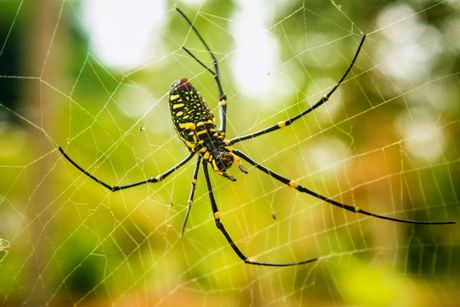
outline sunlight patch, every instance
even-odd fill
[[[307,163],[312,166],[309,171],[322,171],[322,175],[330,175],[332,176],[336,173],[342,170],[345,165],[344,161],[349,157],[351,153],[348,145],[340,139],[336,137],[327,137],[318,142],[313,146],[308,147],[304,152],[304,161],[310,161]]]
[[[415,112],[405,112],[398,120],[397,125],[404,139],[404,145],[409,153],[413,156],[421,160],[432,161],[439,159],[444,152],[446,147],[446,138],[443,130],[439,125],[440,123],[425,109],[419,106]]]
[[[238,88],[241,93],[250,98],[256,98],[263,101],[264,105],[276,102],[273,96],[282,94],[286,90],[285,81],[281,78],[277,78],[276,73],[279,69],[277,63],[279,63],[279,48],[276,39],[273,34],[269,31],[264,23],[267,16],[257,3],[240,1],[240,6],[232,18],[235,22],[231,24],[231,31],[235,40],[236,46],[234,53],[232,55],[232,72]]]
[[[89,38],[91,48],[97,57],[107,65],[121,68],[130,69],[142,65],[147,60],[147,56],[151,57],[155,50],[151,50],[150,46],[154,46],[159,43],[151,40],[161,37],[161,32],[164,27],[166,10],[164,1],[132,0],[134,1],[110,0],[83,0],[81,7],[83,28],[87,31]]]
[[[432,61],[442,51],[441,36],[438,30],[431,26],[427,25],[421,21],[410,6],[405,4],[392,4],[384,8],[380,13],[377,19],[378,27],[382,28],[381,32],[387,41],[386,44],[381,44],[376,53],[378,59],[384,72],[401,81],[414,82],[414,80],[426,78],[430,75]],[[422,43],[419,42],[423,39]]]

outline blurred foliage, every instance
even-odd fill
[[[230,136],[248,133],[298,113],[323,95],[348,65],[363,32],[371,33],[349,78],[327,105],[283,131],[238,146],[270,168],[304,183],[311,189],[346,203],[353,203],[374,212],[420,220],[459,220],[460,161],[459,156],[460,109],[458,40],[460,11],[456,2],[418,1],[291,1],[269,4],[274,10],[266,28],[276,36],[280,50],[280,71],[269,73],[284,75],[292,91],[280,102],[265,105],[263,99],[248,99],[235,86],[231,58],[236,45],[229,28],[239,3],[230,1],[209,1],[201,6],[169,2],[159,58],[134,71],[105,66],[92,52],[87,34],[81,27],[80,1],[10,1],[0,1],[0,239],[9,241],[9,248],[0,251],[0,305],[42,304],[135,305],[167,304],[212,305],[339,305],[382,306],[396,305],[429,306],[433,303],[456,305],[460,272],[459,226],[408,226],[352,215],[290,190],[250,167],[247,177],[232,169],[238,180],[235,184],[213,175],[214,192],[228,230],[246,253],[267,261],[280,262],[325,255],[325,259],[307,266],[279,269],[244,266],[234,254],[214,225],[202,173],[186,235],[181,238],[180,229],[190,188],[192,162],[163,183],[112,193],[86,178],[59,156],[56,147],[61,144],[75,160],[109,183],[127,183],[158,174],[181,160],[188,153],[171,126],[165,97],[171,81],[188,74],[217,115],[215,84],[211,76],[181,50],[183,42],[209,64],[209,57],[173,8],[177,5],[196,18],[195,24],[220,59],[224,86],[231,102],[228,113]],[[398,5],[412,8],[419,23],[436,32],[440,41],[438,54],[429,64],[429,78],[401,81],[385,71],[385,59],[393,60],[399,54],[385,54],[385,58],[378,58],[379,50],[390,45],[377,21],[383,10]],[[416,122],[421,108],[436,120],[446,144],[442,153],[435,160],[424,159],[409,151],[401,127]],[[141,100],[147,103],[141,117],[132,116]],[[428,48],[433,42],[422,38],[416,43]],[[391,29],[399,23],[383,25]],[[44,50],[37,49],[43,39]]]

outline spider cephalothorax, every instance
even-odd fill
[[[326,102],[346,78],[357,58],[366,36],[363,36],[356,52],[347,69],[337,83],[330,89],[328,93],[311,106],[291,118],[284,120],[258,131],[226,140],[225,137],[227,100],[220,81],[218,62],[210,48],[196,29],[191,21],[181,10],[177,9],[203,44],[213,61],[214,70],[206,65],[184,46],[183,49],[205,69],[213,75],[219,94],[219,109],[220,119],[219,128],[217,128],[214,116],[199,93],[191,84],[188,79],[184,77],[176,81],[171,85],[169,93],[169,102],[172,119],[177,133],[190,152],[188,156],[168,170],[156,176],[125,185],[110,185],[99,179],[80,166],[67,155],[60,146],[59,149],[66,159],[87,176],[99,184],[112,191],[117,191],[148,183],[155,183],[161,181],[188,162],[193,156],[198,155],[192,179],[192,186],[184,221],[181,232],[184,232],[192,204],[200,166],[203,171],[213,214],[216,226],[222,233],[230,246],[238,257],[247,264],[267,266],[291,266],[309,263],[320,259],[316,257],[300,261],[284,263],[276,263],[256,261],[246,256],[233,240],[221,221],[221,215],[215,200],[208,169],[209,163],[215,172],[234,181],[235,179],[225,172],[236,162],[242,172],[246,172],[241,165],[240,158],[274,179],[296,190],[314,197],[324,202],[347,211],[390,221],[411,224],[445,225],[456,223],[452,221],[416,221],[392,217],[375,213],[362,209],[355,205],[345,204],[320,194],[301,185],[296,182],[269,169],[239,150],[229,147],[234,144],[262,136],[290,125],[300,118],[308,114]]]
[[[217,159],[215,160],[219,161],[216,163],[219,169],[225,170],[230,168],[232,165],[234,161],[234,157],[233,154],[228,151],[224,149],[222,150],[218,150],[216,154],[217,155]]]

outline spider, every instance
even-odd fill
[[[297,120],[308,114],[326,102],[343,82],[349,73],[358,57],[367,35],[363,35],[356,51],[348,67],[339,80],[326,95],[321,98],[314,104],[300,113],[286,120],[281,121],[264,129],[245,135],[229,139],[226,138],[226,122],[227,98],[224,92],[221,81],[218,61],[209,46],[190,20],[181,9],[175,8],[188,24],[207,51],[212,60],[212,69],[206,65],[188,49],[184,45],[183,50],[207,71],[211,73],[216,83],[219,96],[219,126],[217,127],[215,118],[198,91],[194,88],[188,79],[183,77],[171,84],[169,92],[169,104],[172,120],[177,133],[189,151],[189,155],[179,163],[163,173],[147,179],[124,185],[110,185],[88,172],[67,155],[61,147],[58,148],[64,157],[74,166],[84,174],[102,186],[113,192],[122,190],[149,183],[156,183],[162,181],[175,171],[182,167],[196,155],[196,162],[191,183],[191,188],[184,220],[181,230],[182,235],[185,229],[192,205],[200,167],[202,167],[215,223],[236,255],[246,264],[277,267],[300,265],[317,261],[320,257],[310,258],[302,261],[282,263],[256,261],[246,256],[233,240],[221,220],[221,215],[214,196],[209,173],[209,166],[215,173],[233,181],[237,180],[227,172],[235,162],[243,173],[247,173],[242,164],[241,159],[278,181],[296,190],[348,211],[390,221],[411,224],[454,224],[454,221],[419,221],[396,218],[370,212],[356,206],[342,203],[315,192],[280,174],[264,166],[231,145],[258,137],[281,129],[292,124]]]

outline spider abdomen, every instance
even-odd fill
[[[216,172],[222,173],[232,165],[233,161],[233,157],[228,146],[224,143],[225,133],[217,128],[214,116],[199,93],[190,83],[187,78],[184,77],[179,80],[174,82],[171,86],[169,94],[169,103],[172,120],[179,137],[191,152],[195,152],[211,163]]]

